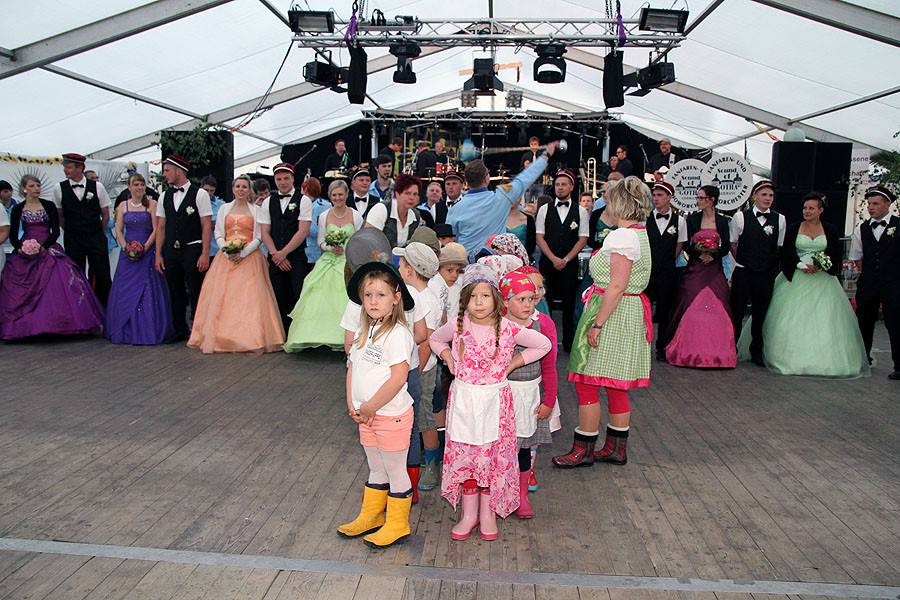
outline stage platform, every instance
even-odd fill
[[[551,467],[550,457],[569,448],[576,408],[570,384],[561,387],[564,428],[553,447],[538,454],[535,520],[506,519],[497,542],[449,540],[454,513],[436,491],[424,493],[412,512],[413,536],[407,544],[379,552],[337,536],[334,526],[355,516],[366,474],[365,460],[344,404],[343,360],[335,353],[206,356],[180,345],[141,348],[114,346],[99,338],[0,345],[0,598],[21,599],[391,599],[395,598],[522,599],[690,599],[900,597],[900,384],[886,379],[889,354],[882,350],[871,378],[845,381],[782,377],[748,364],[731,371],[702,372],[654,364],[652,388],[635,394],[628,464],[561,471]],[[880,324],[876,345],[884,351],[888,343]]]

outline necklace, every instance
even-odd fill
[[[130,198],[128,203],[130,207],[143,209],[144,207],[142,203],[143,202],[139,202],[135,203],[133,199],[134,198]]]
[[[344,219],[347,215],[349,211],[349,210],[345,205],[343,208],[343,212],[339,214],[336,209],[336,207],[332,207],[332,213],[335,218],[339,220],[340,220]]]

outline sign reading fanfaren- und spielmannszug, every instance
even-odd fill
[[[739,155],[731,153],[718,156],[710,160],[707,164],[701,179],[703,185],[713,185],[719,188],[720,194],[716,209],[720,211],[731,211],[741,208],[749,198],[753,183],[753,178],[750,163]]]

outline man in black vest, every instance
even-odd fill
[[[875,186],[866,191],[867,208],[870,218],[857,226],[853,232],[849,257],[861,270],[857,283],[856,301],[857,307],[856,312],[867,355],[871,363],[871,352],[875,324],[881,307],[890,342],[893,365],[893,370],[887,377],[892,380],[900,380],[900,218],[890,215],[890,207],[896,200],[894,193],[882,186]]]
[[[579,274],[577,257],[582,248],[586,245],[589,233],[589,213],[576,202],[571,199],[576,180],[573,172],[567,168],[557,172],[554,183],[556,200],[543,206],[538,210],[536,220],[536,242],[542,254],[539,265],[540,271],[545,279],[548,303],[552,310],[554,298],[562,302],[563,346],[567,352],[571,350],[575,331],[574,313]]]
[[[366,220],[365,227],[373,227],[382,231],[393,247],[403,246],[422,223],[420,212],[415,208],[419,201],[419,193],[421,182],[418,178],[407,174],[400,174],[394,184],[394,191],[393,199],[381,203],[372,208]]]
[[[443,200],[443,190],[441,181],[437,179],[428,182],[426,189],[426,200],[417,207],[425,225],[432,229],[437,224],[441,224],[445,223],[448,209],[447,203]]]
[[[209,194],[203,189],[187,179],[192,166],[185,158],[178,155],[170,155],[163,161],[163,175],[169,187],[157,207],[156,269],[166,277],[171,303],[174,333],[170,341],[182,341],[188,339],[189,331],[186,318],[187,305],[190,301],[192,319],[196,310],[204,275],[210,264],[209,253],[212,227],[211,222],[212,212]]]
[[[754,185],[751,191],[752,206],[735,214],[730,223],[730,232],[732,253],[735,258],[735,268],[733,272],[730,304],[735,335],[735,340],[739,339],[748,301],[751,301],[751,342],[749,348],[752,362],[764,367],[762,329],[773,292],[774,282],[779,270],[779,253],[785,237],[786,223],[785,216],[770,209],[774,199],[774,187],[771,181],[761,180]]]
[[[273,168],[276,190],[263,204],[262,211],[269,219],[269,223],[261,222],[261,239],[270,252],[268,257],[270,279],[286,332],[291,324],[289,316],[299,298],[307,271],[308,263],[305,248],[312,221],[312,200],[295,189],[294,166],[290,163],[280,163]]]
[[[646,229],[650,245],[652,264],[650,279],[647,290],[648,297],[656,303],[655,314],[658,325],[656,340],[656,356],[659,361],[665,361],[665,347],[669,343],[671,335],[670,326],[678,288],[678,271],[676,267],[676,261],[687,241],[687,228],[685,220],[672,209],[671,200],[674,195],[674,187],[669,182],[655,182],[652,187],[652,198],[655,207],[650,216]]]
[[[381,202],[381,198],[368,192],[371,184],[371,174],[366,168],[360,168],[353,173],[350,182],[351,193],[347,200],[347,206],[355,209],[360,212],[364,221],[372,207]]]
[[[63,169],[67,179],[59,183],[53,190],[53,201],[59,212],[60,227],[65,231],[64,244],[66,253],[83,272],[89,265],[88,277],[100,302],[105,306],[107,302],[111,283],[109,259],[105,231],[109,222],[111,201],[102,183],[84,176],[86,156],[74,153],[63,154]]]

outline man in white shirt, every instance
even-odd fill
[[[63,154],[63,169],[67,179],[59,183],[53,188],[52,199],[58,210],[60,226],[65,231],[64,244],[66,253],[79,268],[86,273],[100,302],[105,306],[107,301],[111,283],[110,270],[105,230],[109,222],[110,198],[102,183],[84,176],[86,156],[75,153]]]
[[[751,329],[752,337],[749,349],[753,363],[764,367],[762,328],[773,293],[775,279],[779,271],[779,252],[785,237],[786,223],[785,216],[770,209],[774,200],[774,186],[771,181],[761,180],[755,184],[751,190],[752,207],[735,214],[730,223],[730,234],[732,253],[735,258],[735,268],[732,276],[731,301],[732,317],[736,341],[740,336],[748,299],[751,303]]]
[[[574,314],[579,271],[576,258],[588,239],[590,213],[571,198],[576,182],[574,173],[567,168],[557,172],[554,183],[556,199],[538,209],[535,226],[537,244],[542,253],[539,268],[545,280],[548,302],[552,312],[554,298],[562,301],[563,346],[566,351],[570,351],[574,338],[575,329]]]
[[[212,232],[212,210],[209,195],[203,188],[189,181],[188,176],[192,165],[183,157],[172,154],[163,160],[163,175],[168,186],[157,206],[156,269],[165,275],[170,295],[173,320],[173,335],[169,341],[176,342],[186,340],[190,333],[186,317],[187,306],[190,302],[192,317],[196,310],[204,275],[210,266],[209,251]]]

